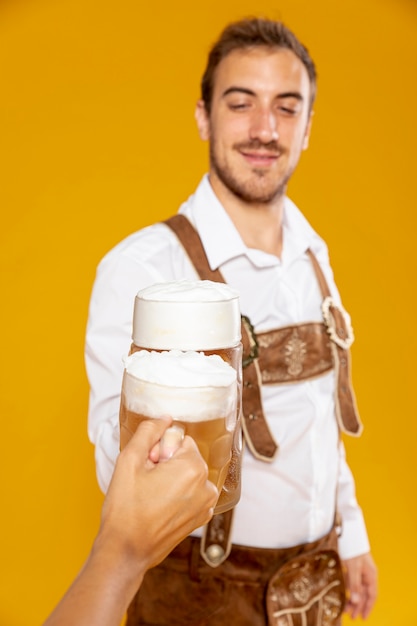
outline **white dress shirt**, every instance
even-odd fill
[[[343,559],[369,551],[369,544],[361,510],[356,501],[354,483],[340,442],[334,410],[334,373],[330,372],[313,380],[291,384],[269,385],[262,388],[263,405],[270,429],[280,448],[272,464],[256,460],[248,450],[244,450],[241,499],[235,511],[232,540],[238,544],[269,548],[287,547],[319,538],[330,529],[334,518],[336,493],[343,520],[343,533],[338,545]],[[133,306],[137,292],[153,283],[196,278],[196,273],[185,252],[170,229],[162,224],[155,224],[130,235],[106,255],[99,265],[91,299],[86,341],[86,366],[91,388],[89,414],[89,437],[95,445],[98,481],[102,490],[106,492],[119,448],[119,405],[123,368],[122,357],[128,353],[131,341]],[[322,296],[306,250],[310,248],[318,259],[334,298],[340,302],[329,263],[326,245],[291,201],[285,198],[283,225],[283,246],[281,258],[245,246],[238,232],[212,190],[206,175],[196,191],[179,209],[196,227],[202,240],[212,269],[219,268],[228,284],[239,291],[241,312],[249,317],[256,330],[263,331],[296,323],[322,321],[321,308]]]

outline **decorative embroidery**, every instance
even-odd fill
[[[345,599],[345,591],[343,583],[343,575],[340,563],[336,558],[332,550],[325,550],[318,553],[297,557],[289,561],[280,568],[271,580],[267,598],[269,622],[272,626],[332,626],[340,623],[339,618],[343,610]]]
[[[295,581],[288,586],[293,595],[296,600],[302,604],[305,604],[307,601],[311,592],[311,586],[310,582],[308,578],[304,576]]]
[[[274,333],[274,331],[271,331],[265,334],[261,334],[257,335],[257,338],[259,347],[267,349],[275,340],[278,333]]]
[[[296,329],[294,329],[291,337],[285,347],[285,362],[288,366],[287,371],[291,376],[298,376],[303,370],[303,365],[307,351],[305,342],[301,340]]]
[[[338,619],[343,609],[343,603],[338,596],[335,587],[337,588],[339,583],[336,581],[327,585],[326,589],[312,597],[305,605],[279,610],[272,613],[274,626],[294,626],[295,620],[303,626],[334,626]],[[315,604],[317,608],[317,612],[315,618],[309,611]]]

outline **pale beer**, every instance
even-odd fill
[[[206,356],[201,352],[172,350],[159,352],[153,351],[138,351],[126,358],[120,410],[121,448],[125,446],[141,421],[167,415],[173,416],[174,424],[183,428],[185,433],[194,439],[209,468],[209,478],[217,487],[221,491],[225,481],[232,455],[231,451],[235,429],[238,391],[235,369],[228,364],[217,355]]]

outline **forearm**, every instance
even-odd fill
[[[43,626],[117,626],[121,621],[147,570],[162,561],[175,545],[196,528],[207,523],[213,514],[213,508],[218,498],[218,490],[208,479],[207,466],[200,454],[194,441],[186,436],[179,447],[168,460],[163,461],[161,438],[172,423],[172,418],[144,420],[128,444],[120,453],[102,509],[101,526],[90,554],[82,570],[66,594]]]
[[[83,568],[59,604],[43,626],[113,626],[120,623],[126,610],[142,581],[146,569],[144,565],[135,561],[112,548],[108,549],[109,543],[102,545],[99,537],[96,541],[90,554]]]

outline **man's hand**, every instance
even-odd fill
[[[377,569],[370,553],[367,553],[344,561],[346,584],[348,592],[348,598],[345,610],[353,619],[360,616],[365,620],[369,615],[375,602],[377,595]]]

